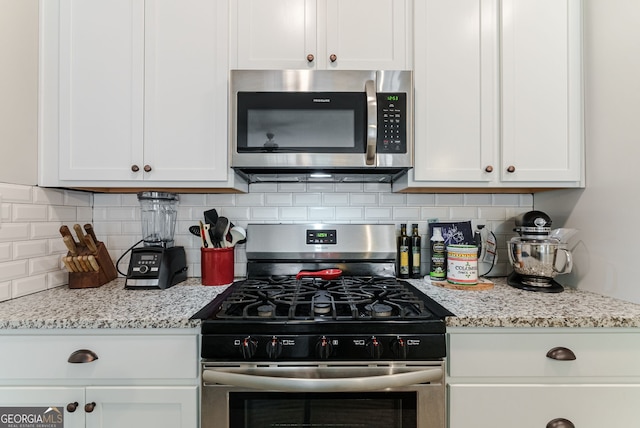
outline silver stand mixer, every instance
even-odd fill
[[[516,227],[514,230],[521,236],[512,238],[508,243],[508,254],[511,265],[514,270],[508,277],[508,284],[519,289],[552,293],[562,292],[564,288],[554,280],[556,275],[570,272],[573,264],[571,252],[565,248],[564,239],[558,239],[556,231],[564,231],[571,235],[575,233],[575,229],[558,229],[552,232],[550,227],[552,223],[550,218],[546,213],[539,211],[530,211],[516,217],[515,222]]]
[[[143,247],[132,249],[128,272],[126,277],[125,288],[132,289],[164,289],[172,286],[187,279],[187,272],[186,257],[184,247],[174,245],[174,236],[177,211],[178,195],[172,193],[156,192],[142,192],[138,194],[138,199],[141,205],[141,215],[143,243]]]

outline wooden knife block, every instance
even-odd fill
[[[118,274],[117,270],[103,242],[96,242],[97,252],[96,254],[91,253],[86,246],[77,246],[77,256],[94,255],[100,268],[97,272],[69,272],[69,288],[73,289],[82,288],[94,288],[99,287],[117,278]],[[71,252],[66,255],[71,256]]]

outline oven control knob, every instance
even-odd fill
[[[282,341],[278,339],[278,338],[274,336],[267,344],[266,347],[266,352],[268,357],[272,359],[276,359],[277,358],[281,355],[282,349]]]
[[[365,344],[365,346],[370,356],[375,359],[379,359],[382,355],[382,345],[375,336],[372,336]]]
[[[328,359],[332,354],[333,350],[333,346],[329,338],[322,336],[316,344],[316,353],[318,358],[323,359]]]
[[[248,359],[252,358],[255,354],[257,349],[257,341],[250,337],[246,337],[241,341],[240,346],[240,350],[244,359]]]
[[[391,346],[392,351],[395,357],[401,359],[406,359],[408,354],[408,350],[407,345],[405,340],[400,337],[398,337],[392,341]]]

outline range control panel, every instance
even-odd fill
[[[406,93],[377,93],[378,113],[378,126],[377,149],[377,153],[406,153],[407,149],[406,130],[407,126],[406,107]]]
[[[337,244],[337,231],[334,229],[330,230],[307,230],[306,235],[306,244],[321,244],[323,245],[328,244]]]

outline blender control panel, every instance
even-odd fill
[[[130,263],[131,274],[136,274],[152,276],[157,276],[162,259],[162,252],[140,251],[132,252]]]

